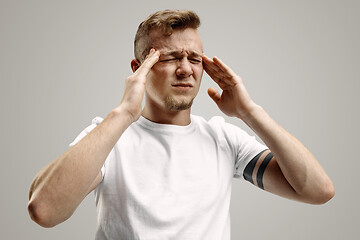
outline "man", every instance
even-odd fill
[[[322,204],[333,198],[334,192],[332,182],[314,157],[301,143],[273,121],[261,107],[253,102],[246,90],[240,77],[215,56],[212,60],[204,55],[200,36],[197,29],[200,24],[198,16],[190,11],[175,11],[167,10],[153,14],[140,24],[135,40],[135,58],[131,63],[133,74],[126,79],[125,89],[120,105],[111,111],[105,119],[95,118],[92,124],[79,135],[72,144],[70,149],[38,173],[31,186],[28,210],[32,219],[43,227],[53,227],[69,218],[86,195],[95,189],[96,202],[98,213],[98,225],[96,239],[230,239],[230,218],[229,210],[232,177],[243,178],[262,189],[287,198],[313,204]],[[226,115],[242,119],[267,145],[262,145],[239,128],[224,122],[223,118],[215,117],[208,121],[190,114],[191,105],[199,89],[204,69],[219,86],[223,93],[218,93],[213,87],[208,90],[209,95]],[[142,99],[145,94],[145,105],[142,110]]]

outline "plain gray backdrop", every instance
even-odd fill
[[[234,179],[231,210],[232,220],[232,239],[355,239],[359,234],[359,177],[360,164],[358,159],[359,113],[360,36],[359,32],[360,14],[360,1],[279,1],[187,1],[100,1],[0,0],[0,50],[1,158],[0,239],[93,239],[96,225],[96,212],[93,194],[88,196],[69,220],[51,229],[44,229],[32,222],[27,213],[28,189],[37,172],[67,149],[70,142],[97,116],[105,117],[110,110],[119,104],[122,96],[124,79],[131,74],[130,62],[133,57],[133,40],[138,24],[151,13],[165,9],[191,9],[198,13],[202,21],[200,32],[203,38],[205,51],[208,56],[218,56],[242,77],[253,99],[264,108],[276,121],[299,139],[312,151],[334,182],[336,195],[329,203],[319,206],[307,205],[278,197],[258,189],[246,182]],[[208,119],[212,116],[222,114],[206,93],[207,88],[216,84],[204,73],[202,86],[193,107],[193,114],[201,115]],[[226,119],[253,134],[239,119]]]

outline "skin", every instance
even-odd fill
[[[159,60],[152,68],[148,75],[148,79],[146,83],[146,93],[145,98],[146,102],[142,114],[146,118],[158,123],[174,124],[181,125],[186,125],[190,123],[190,110],[191,104],[198,92],[200,85],[203,72],[202,56],[203,52],[202,42],[199,34],[196,29],[189,28],[182,30],[175,31],[169,37],[163,38],[160,31],[153,31],[151,37],[156,40],[151,43],[152,47],[160,52],[160,56]],[[140,65],[137,60],[132,60],[132,68],[135,72]]]
[[[134,59],[131,64],[134,73],[126,79],[124,93],[120,104],[110,112],[104,120],[92,131],[74,146],[56,159],[37,174],[30,188],[28,210],[32,219],[43,227],[52,227],[64,221],[70,217],[87,194],[97,187],[101,180],[101,174],[100,170],[107,156],[124,131],[142,115],[149,120],[160,123],[186,125],[190,123],[190,104],[199,90],[203,69],[222,90],[221,94],[213,88],[208,89],[208,94],[218,106],[226,115],[236,117],[245,122],[265,143],[274,155],[265,171],[263,179],[265,190],[287,198],[314,204],[324,203],[333,197],[334,189],[331,181],[313,155],[294,137],[272,120],[268,114],[251,99],[240,77],[216,57],[210,59],[203,54],[201,39],[196,29],[186,29],[184,30],[175,30],[171,36],[167,38],[162,37],[152,43],[153,48],[142,63]],[[268,152],[264,152],[259,161],[262,161]],[[142,110],[142,101],[145,95],[145,106]],[[154,36],[160,33],[155,31]],[[184,109],[179,111],[179,106]]]
[[[99,125],[79,142],[68,150],[39,172],[33,181],[30,188],[28,210],[31,218],[40,225],[47,228],[52,227],[68,219],[73,213],[81,202],[101,181],[101,174],[100,170],[105,161],[107,156],[124,131],[135,121],[141,116],[142,101],[145,91],[145,84],[149,73],[152,67],[159,59],[160,52],[152,50],[144,61],[133,74],[126,79],[124,93],[120,105],[113,109]]]
[[[204,69],[214,81],[222,90],[221,94],[213,88],[208,88],[208,94],[218,106],[221,111],[227,115],[239,118],[247,124],[264,142],[267,145],[274,156],[267,167],[263,177],[264,189],[275,194],[291,199],[308,203],[317,204],[321,204],[326,202],[334,196],[334,188],[332,182],[318,162],[306,147],[293,136],[280,126],[265,112],[263,108],[255,103],[250,97],[245,87],[241,78],[219,59],[215,57],[211,59],[203,55]],[[262,161],[269,152],[267,151],[262,154],[255,170],[255,173]],[[255,183],[257,179],[253,179]]]

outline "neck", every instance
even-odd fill
[[[177,111],[165,110],[161,109],[158,107],[145,105],[145,106],[142,112],[142,116],[151,121],[156,123],[176,125],[185,126],[191,123],[190,116],[191,109],[181,110]]]

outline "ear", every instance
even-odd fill
[[[131,62],[131,68],[134,73],[141,65],[141,64],[137,59],[133,59]]]

